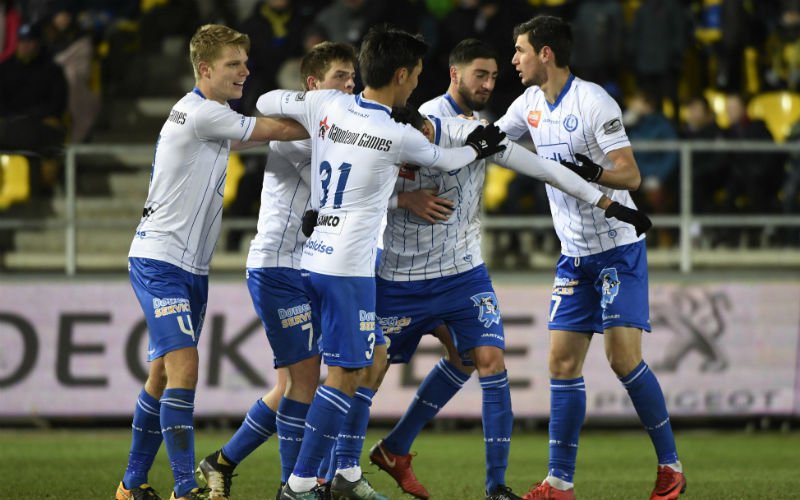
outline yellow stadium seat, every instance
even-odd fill
[[[226,180],[223,192],[223,207],[228,208],[236,198],[238,190],[239,181],[245,172],[245,167],[238,153],[232,152],[229,157],[227,168]]]
[[[486,177],[484,187],[483,203],[486,210],[492,211],[496,211],[507,197],[508,186],[514,178],[516,174],[511,170],[499,166],[495,164],[488,164],[486,168]]]
[[[726,107],[726,93],[710,88],[704,91],[704,95],[716,117],[716,124],[722,129],[728,128],[729,122]]]
[[[14,154],[0,154],[0,210],[4,210],[13,204],[27,201],[30,197],[30,168],[28,160],[25,156]]]
[[[800,94],[787,91],[773,91],[756,95],[749,103],[747,111],[750,118],[763,120],[776,142],[781,143],[786,140],[793,124],[800,120]]]

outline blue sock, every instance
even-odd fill
[[[486,474],[486,492],[491,493],[498,485],[505,485],[505,473],[508,466],[508,460],[513,422],[513,416],[507,371],[479,378],[482,391],[482,418],[485,446]]]
[[[195,466],[193,415],[195,390],[174,388],[165,390],[160,401],[161,405],[160,418],[161,428],[173,474],[175,483],[174,489],[175,497],[180,498],[194,488],[198,487],[194,476]]]
[[[276,413],[272,410],[259,398],[251,407],[240,427],[234,435],[222,448],[223,456],[234,465],[238,464],[276,432]]]
[[[620,379],[627,391],[642,423],[649,434],[655,448],[659,464],[670,464],[679,461],[669,416],[662,391],[655,375],[643,360],[634,370]]]
[[[579,434],[585,418],[586,408],[586,398],[585,385],[583,377],[571,379],[550,379],[551,399],[551,404],[549,430],[549,475],[573,483],[578,448]]]
[[[322,477],[328,482],[332,481],[335,476],[336,470],[336,444],[331,449],[330,453],[324,457],[319,469],[318,473],[318,477]]]
[[[123,483],[127,489],[132,489],[148,482],[148,474],[162,441],[160,421],[160,405],[158,400],[142,389],[139,395],[133,416],[132,429],[132,441],[127,468],[123,478]]]
[[[359,465],[370,414],[370,409],[375,391],[365,387],[358,387],[355,393],[348,413],[343,423],[336,442],[336,461],[335,465],[337,469],[344,469],[354,467]]]
[[[329,454],[335,442],[351,404],[351,397],[335,388],[323,385],[318,388],[307,415],[302,445],[293,471],[293,475],[303,478],[316,477],[319,467],[325,456]]]
[[[442,358],[421,383],[412,402],[401,419],[383,441],[384,446],[393,453],[400,455],[405,455],[409,453],[412,443],[426,424],[432,420],[441,409],[463,386],[465,382],[469,379],[469,375],[462,372],[446,360]]]
[[[279,444],[279,453],[281,461],[281,483],[287,482],[289,477],[293,470],[302,444],[306,418],[310,405],[283,397],[280,402],[276,421]]]

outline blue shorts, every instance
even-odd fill
[[[443,322],[449,327],[455,344],[465,364],[472,364],[467,354],[473,348],[483,346],[495,346],[505,350],[504,332],[497,299],[485,264],[466,272],[445,277],[426,280],[403,282],[391,281],[377,278],[377,312],[380,325],[389,342],[388,352],[391,363],[408,363],[415,352],[421,338]]]
[[[375,346],[384,344],[385,340],[380,330],[376,328],[375,301],[375,280],[371,277],[347,277],[333,276],[304,271],[303,276],[312,304],[312,316],[318,317],[321,328],[321,349],[323,362],[329,366],[340,366],[346,368],[362,368],[372,365]]]
[[[172,351],[188,347],[197,347],[205,315],[208,297],[208,276],[193,274],[174,265],[158,260],[143,258],[129,258],[129,273],[132,286],[144,313],[149,333],[148,361],[152,361]]]
[[[321,331],[316,317],[312,315],[310,300],[300,270],[289,268],[247,268],[247,284],[256,312],[264,327],[274,356],[274,366],[277,368],[291,365],[319,354],[319,338]]]
[[[647,263],[645,241],[641,241],[589,256],[577,258],[561,255],[557,265],[548,325],[549,329],[586,333],[601,333],[606,329],[616,326],[632,327],[650,331]]]

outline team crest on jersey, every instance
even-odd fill
[[[330,127],[327,123],[327,117],[326,115],[324,119],[320,121],[318,134],[319,138],[323,139],[324,140],[327,132],[330,128]]]
[[[541,118],[541,111],[535,111],[531,110],[528,114],[527,119],[528,123],[534,128],[538,128],[539,123]]]
[[[572,132],[576,130],[578,126],[578,119],[574,114],[570,114],[564,119],[563,123],[564,127],[567,131]]]
[[[616,268],[605,268],[600,273],[602,284],[602,294],[601,305],[604,309],[608,305],[613,303],[615,298],[619,292],[620,282]]]
[[[487,328],[494,324],[499,324],[500,320],[500,314],[495,294],[492,292],[485,292],[472,296],[471,299],[475,306],[479,307],[478,320]]]

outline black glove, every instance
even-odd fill
[[[612,202],[605,211],[605,218],[615,218],[621,221],[633,225],[636,231],[637,237],[647,231],[652,227],[652,223],[648,216],[643,211],[632,209],[617,202]]]
[[[307,210],[304,214],[302,218],[302,232],[306,237],[310,237],[313,231],[317,224],[317,220],[319,212],[315,210]]]
[[[477,159],[485,158],[506,149],[505,145],[499,144],[507,135],[496,126],[492,124],[485,126],[480,126],[474,129],[466,138],[465,145],[469,145],[475,149],[477,154]]]
[[[579,153],[574,156],[581,164],[577,164],[566,160],[561,160],[561,164],[568,168],[584,179],[590,182],[597,182],[600,178],[603,172],[603,168],[599,165],[591,161],[589,158],[582,154]]]

